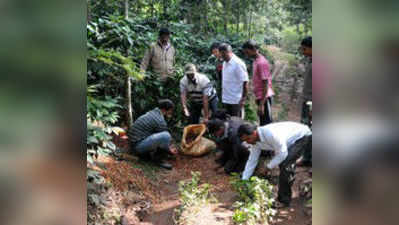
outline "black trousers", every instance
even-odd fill
[[[199,122],[203,107],[203,104],[192,103],[190,106],[190,114],[189,123],[192,124],[199,124]],[[218,97],[214,97],[213,99],[208,102],[208,106],[210,111],[212,111],[212,113],[215,113],[217,111],[218,107]]]
[[[292,145],[288,149],[288,155],[286,159],[279,165],[280,170],[278,190],[278,201],[289,205],[291,201],[292,196],[292,192],[291,188],[295,180],[295,176],[296,160],[302,155],[304,151],[309,150],[309,148],[311,152],[312,146],[312,135],[308,135],[298,140]]]
[[[223,105],[229,115],[232,116],[241,117],[241,108],[239,104],[226,104],[224,103]]]
[[[301,123],[303,123],[307,125],[311,128],[312,126],[310,112],[310,108],[306,103],[307,101],[311,101],[311,99],[305,99],[302,104]],[[303,155],[303,163],[310,165],[312,165],[312,151],[310,150],[306,150]]]
[[[247,148],[241,143],[232,143],[226,140],[218,143],[217,144],[219,149],[222,150],[223,154],[222,155],[220,159],[219,157],[218,163],[223,166],[226,173],[229,174],[233,172],[243,172],[245,168],[245,166],[249,156],[249,152]]]
[[[272,98],[270,97],[268,97],[265,102],[264,107],[264,114],[262,115],[258,114],[260,126],[267,125],[267,124],[272,123],[272,111],[271,113]],[[258,105],[260,104],[260,100],[256,100],[256,104]]]

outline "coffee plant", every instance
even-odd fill
[[[254,176],[247,180],[241,180],[240,175],[236,173],[233,173],[231,179],[231,183],[234,189],[238,192],[239,196],[239,200],[234,203],[235,211],[234,210],[233,220],[235,224],[251,225],[255,225],[259,224],[266,225],[272,222],[272,217],[275,215],[276,211],[271,208],[274,200],[272,196],[272,191],[273,187],[267,180],[258,178],[259,177]]]

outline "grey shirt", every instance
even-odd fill
[[[303,91],[303,99],[306,100],[311,100],[312,98],[312,63],[311,59],[308,59],[305,65],[306,66],[306,70],[304,76],[305,77]]]

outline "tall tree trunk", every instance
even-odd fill
[[[224,34],[227,35],[227,26],[228,20],[227,16],[229,12],[228,7],[228,0],[223,0],[223,3],[222,1],[224,9],[223,20]]]
[[[253,13],[251,8],[250,10],[249,14],[250,12],[249,18],[248,33],[248,37],[250,40],[251,36],[251,32],[252,20]]]
[[[91,20],[90,4],[90,0],[88,0],[86,1],[87,13],[87,22],[88,24]]]
[[[237,13],[236,16],[236,33],[240,32],[239,31],[240,17],[241,10],[240,9],[240,1],[237,1],[236,4]]]
[[[132,103],[132,99],[131,94],[132,96],[131,89],[131,80],[129,75],[127,73],[125,79],[126,87],[126,91],[125,89],[126,95],[126,102],[127,108],[126,121],[128,128],[133,122],[133,112]]]
[[[209,31],[208,26],[208,0],[203,0],[204,7],[203,14],[204,12],[203,23],[203,29],[205,30],[203,30],[207,35],[208,33],[208,29]]]
[[[129,0],[124,0],[124,13],[125,19],[128,19],[129,17]]]
[[[245,5],[243,9],[244,14],[243,15],[243,19],[244,23],[243,32],[246,32],[248,28],[248,19],[249,21],[248,16],[248,5]],[[247,2],[246,4],[248,4]]]
[[[133,121],[133,111],[132,107],[131,88],[131,81],[130,77],[126,72],[125,79],[125,84],[126,102],[127,113],[126,118],[127,125],[129,128]],[[125,19],[128,19],[129,17],[129,0],[124,0],[125,12]],[[128,58],[128,50],[126,50],[126,55]]]

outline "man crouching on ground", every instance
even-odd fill
[[[166,169],[172,169],[172,165],[163,161],[163,160],[167,154],[177,154],[177,150],[171,143],[172,138],[170,132],[169,134],[165,117],[170,118],[172,117],[175,106],[171,100],[167,99],[158,101],[158,107],[139,117],[131,126],[128,133],[131,151],[141,159],[153,161],[158,165]]]
[[[276,122],[264,126],[258,127],[248,124],[241,125],[238,130],[238,134],[241,140],[253,145],[254,145],[250,150],[250,154],[241,179],[246,180],[250,178],[258,164],[258,160],[262,150],[271,150],[275,151],[275,155],[267,165],[267,169],[270,170],[279,165],[280,171],[278,193],[278,201],[275,205],[276,208],[287,207],[291,204],[292,192],[291,188],[294,181],[296,160],[301,156],[303,152],[309,148],[312,149],[312,132],[308,126],[294,122]]]
[[[213,135],[218,139],[217,144],[218,148],[223,152],[221,157],[216,161],[219,165],[216,169],[224,167],[224,171],[228,174],[232,172],[241,172],[244,170],[246,161],[247,161],[249,154],[247,147],[242,143],[237,134],[238,128],[245,122],[240,118],[236,117],[232,117],[226,121],[223,121],[219,119],[213,119],[208,122],[208,129],[209,133]]]

